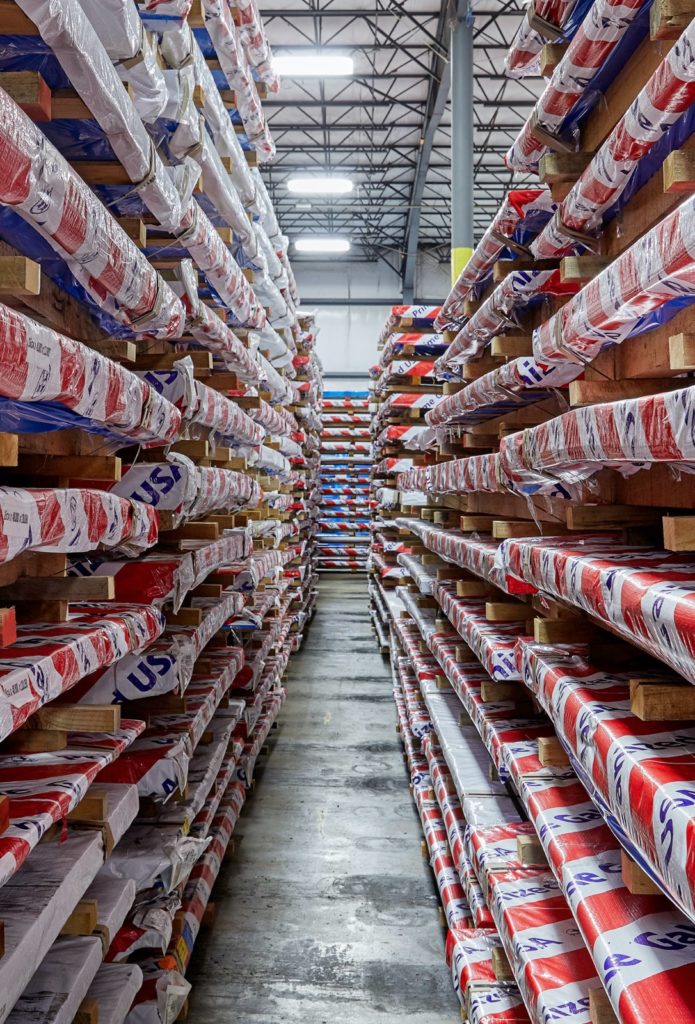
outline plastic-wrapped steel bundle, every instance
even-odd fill
[[[8,562],[26,550],[53,552],[86,552],[98,547],[117,548],[125,555],[136,555],[156,543],[158,534],[157,515],[154,509],[137,501],[124,499],[108,492],[85,489],[34,489],[0,488],[0,562]]]
[[[529,1024],[530,1020],[520,992],[516,985],[510,982],[495,982],[493,985],[482,984],[471,987],[467,1002],[468,1019],[471,1024]]]
[[[568,47],[528,120],[505,156],[505,164],[511,169],[521,171],[534,169],[547,147],[533,132],[534,122],[547,134],[555,135],[562,131],[567,121],[576,111],[578,104],[584,99],[584,109],[601,94],[588,93],[593,78],[611,56],[636,18],[646,7],[645,0],[595,0],[576,34]]]
[[[392,307],[380,336],[380,342],[385,343],[389,335],[395,331],[408,329],[413,331],[429,329],[438,318],[442,307],[421,305],[419,306],[397,305]]]
[[[167,444],[174,440],[180,428],[181,416],[178,410],[144,381],[123,367],[91,349],[40,324],[5,306],[0,305],[0,424],[5,431],[32,432],[49,428],[82,426],[100,433],[144,443]]]
[[[454,988],[463,1007],[465,1007],[469,984],[477,986],[483,982],[493,986],[496,981],[491,961],[492,950],[500,945],[500,939],[493,927],[471,929],[457,928],[448,930],[446,942],[446,960],[451,972]]]
[[[484,600],[457,598],[455,586],[436,582],[433,590],[435,598],[456,629],[473,651],[493,679],[499,681],[520,680],[520,672],[516,665],[514,652],[517,639],[525,633],[524,618],[529,611],[523,604],[519,605],[520,622],[491,623],[486,618]]]
[[[145,727],[143,722],[123,720],[119,730],[109,738],[112,742],[105,743],[106,736],[95,734],[84,737],[79,745],[71,743],[71,736],[66,749],[56,752],[0,755],[0,795],[5,794],[9,797],[10,826],[0,834],[0,888],[20,869],[31,852],[51,826],[65,818],[85,796],[89,787],[100,774],[132,744]]]
[[[430,781],[426,778],[413,787],[415,800],[429,853],[430,863],[434,874],[448,926],[452,928],[461,928],[471,925],[471,913],[449,848],[446,831],[438,803],[433,799]]]
[[[16,643],[4,649],[0,675],[2,694],[0,701],[0,738],[4,738],[24,724],[30,714],[67,690],[88,674],[117,661],[131,651],[141,651],[156,639],[164,629],[165,621],[161,612],[151,607],[118,604],[98,606],[74,604],[69,623],[19,627]]]
[[[48,241],[98,305],[133,331],[163,337],[177,337],[182,333],[184,320],[182,307],[175,295],[102,204],[36,126],[4,92],[0,89],[0,151],[4,172],[0,179],[0,202],[12,207]]]
[[[693,647],[693,600],[691,584],[695,567],[692,557],[621,544],[617,539],[571,538],[510,539],[501,543],[498,552],[500,569],[505,575],[532,585],[550,595],[569,602],[608,624],[623,637],[669,665],[691,682],[695,682],[695,651]]]
[[[540,52],[548,40],[557,41],[562,38],[564,27],[577,7],[583,9],[587,5],[576,0],[535,0],[527,9],[505,59],[505,70],[510,79],[538,75],[540,71]]]
[[[606,347],[621,343],[627,338],[651,329],[657,324],[666,322],[678,309],[691,304],[695,292],[695,197],[688,197],[674,211],[641,237],[567,303],[561,310],[534,331],[533,346],[536,360],[551,369],[558,369],[561,375],[573,370],[575,378],[581,373],[582,367]]]
[[[518,778],[519,794],[539,836],[552,870],[559,882],[621,1024],[647,1024],[654,1019],[654,1006],[667,1006],[674,1019],[686,1021],[692,1015],[689,983],[695,954],[691,940],[692,925],[665,897],[632,895],[621,881],[621,848],[577,780],[528,775]]]
[[[221,441],[229,440],[240,445],[260,446],[265,436],[265,429],[256,423],[232,400],[197,379],[195,385],[198,404],[193,417],[193,422],[207,428]]]
[[[556,397],[553,389],[563,388],[582,373],[582,365],[567,358],[550,360],[543,357],[519,357],[482,376],[455,394],[444,398],[425,416],[430,426],[438,426],[451,422],[474,424],[500,416],[505,412]],[[560,317],[566,308],[580,297],[576,296],[555,316]],[[556,320],[554,316],[543,327]]]
[[[449,323],[461,320],[464,315],[464,303],[487,279],[495,262],[512,246],[512,251],[520,245],[526,246],[550,218],[556,207],[547,188],[510,191],[476,247],[471,257],[460,273],[435,322],[436,327],[443,330]]]
[[[530,247],[537,258],[557,257],[574,252],[578,244],[577,234],[594,234],[600,228],[605,215],[613,209],[630,185],[639,163],[664,136],[669,129],[692,104],[695,97],[695,59],[693,53],[695,41],[695,25],[691,22],[622,117],[560,205],[555,216]]]
[[[414,533],[428,549],[439,555],[443,559],[465,568],[502,589],[506,589],[504,577],[497,562],[498,542],[489,537],[466,534],[432,525],[424,521],[399,517],[395,522],[400,528],[407,529]],[[528,592],[535,592],[535,587]]]
[[[394,332],[388,336],[380,355],[380,364],[385,365],[393,360],[413,355],[422,356],[438,356],[445,350],[448,343],[442,333],[431,333],[423,334],[412,332]]]
[[[695,919],[695,883],[690,875],[693,817],[691,805],[678,797],[691,785],[695,766],[693,730],[671,721],[643,722],[630,712],[630,674],[598,672],[584,657],[563,650],[523,642],[517,651],[524,681],[550,715],[576,770],[612,828],[639,861],[646,864],[673,900],[689,917]]]
[[[435,363],[435,370],[440,373],[450,365],[477,359],[481,356],[488,342],[497,335],[506,333],[514,322],[513,317],[523,310],[530,304],[535,303],[547,295],[561,295],[576,292],[578,285],[562,283],[559,269],[547,270],[515,270],[508,274],[460,330],[446,351]]]

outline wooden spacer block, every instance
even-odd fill
[[[695,152],[688,149],[681,149],[673,152],[665,159],[662,170],[663,180],[663,191],[668,194],[679,193],[689,193],[695,190]]]
[[[583,255],[581,256],[566,256],[560,262],[560,278],[563,283],[568,282],[587,283],[600,274],[611,262],[609,258],[592,255]]]
[[[18,435],[8,433],[0,432],[0,466],[7,467],[15,467],[18,465],[19,451],[19,440]]]
[[[614,380],[599,381],[589,380],[580,380],[572,381],[569,386],[569,403],[572,407],[576,407],[631,399],[673,390],[678,386],[682,386],[683,382],[671,378],[651,379],[642,378],[638,379],[618,381]]]
[[[4,648],[12,645],[16,643],[17,635],[17,630],[16,613],[13,607],[0,608],[0,647]]]
[[[202,621],[202,609],[183,607],[179,609],[178,613],[167,612],[167,625],[190,626],[199,626]]]
[[[682,332],[669,337],[669,364],[671,369],[675,371],[684,371],[695,370],[695,333]]]
[[[591,1024],[618,1024],[618,1019],[613,1009],[606,991],[603,987],[600,987],[589,990],[589,1013]]]
[[[489,516],[463,515],[460,518],[460,529],[465,532],[491,533],[493,522],[493,517]]]
[[[564,767],[569,766],[570,762],[566,752],[556,737],[540,737],[538,740],[538,754],[541,764],[545,767]]]
[[[567,44],[547,43],[542,46],[540,57],[540,75],[543,77],[549,77],[553,72],[562,59],[567,49]]]
[[[36,711],[26,722],[25,728],[30,729],[34,728],[44,730],[62,730],[67,732],[114,733],[121,727],[121,710],[120,705],[61,704],[51,703]]]
[[[525,620],[528,616],[529,610],[528,606],[520,602],[504,601],[487,601],[485,607],[485,613],[487,621],[492,622],[513,622]]]
[[[97,925],[98,907],[96,900],[81,900],[77,905],[61,930],[60,935],[91,935],[94,931]]]
[[[535,642],[545,644],[564,644],[585,642],[590,634],[594,632],[584,620],[571,618],[559,619],[549,619],[537,617],[533,621]]]
[[[41,290],[41,268],[39,264],[32,260],[22,256],[1,256],[0,261],[0,296],[7,295],[14,297],[39,295]]]
[[[695,15],[695,4],[690,0],[655,0],[650,10],[650,36],[652,40],[677,39],[688,26]]]
[[[630,679],[631,712],[642,721],[695,720],[695,686],[684,681],[671,680],[667,681]]]
[[[490,586],[483,581],[467,580],[457,580],[456,585],[456,592],[458,597],[465,598],[469,598],[484,597],[489,595],[491,590]]]
[[[642,525],[652,525],[658,522],[659,514],[653,509],[627,505],[583,505],[568,507],[566,514],[566,523],[568,528],[573,530],[610,529],[619,529],[631,526]]]
[[[493,520],[492,529],[492,538],[501,540],[520,537],[535,537],[539,535],[540,531],[534,522],[530,520],[522,520],[518,521],[506,520]]]
[[[35,71],[12,71],[0,73],[0,86],[12,99],[34,122],[51,121],[51,91],[39,72]],[[3,33],[6,27],[3,21]]]
[[[44,730],[23,728],[14,732],[2,742],[3,752],[24,753],[52,752],[65,749],[68,745],[66,732],[59,730]]]
[[[75,822],[101,824],[106,820],[108,809],[108,800],[106,792],[95,787],[90,789],[79,803],[68,815],[68,821]]]
[[[483,679],[481,683],[481,700],[486,703],[491,702],[495,703],[499,702],[516,700],[519,697],[527,696],[528,692],[519,682],[500,682],[489,679]]]
[[[113,456],[94,456],[24,455],[20,458],[19,469],[27,475],[41,477],[62,477],[113,482],[121,481],[122,467],[121,458]]]
[[[85,997],[73,1019],[72,1024],[99,1024],[99,1003],[97,999],[92,997]]]
[[[623,882],[630,893],[634,895],[662,895],[662,890],[627,853],[626,851],[621,849],[621,871]]]
[[[220,528],[217,522],[211,521],[202,521],[183,524],[175,530],[169,531],[160,538],[168,542],[176,540],[204,540],[213,541],[219,539]]]
[[[517,855],[520,862],[524,867],[537,866],[543,866],[547,864],[547,859],[542,845],[537,835],[517,835]]]
[[[695,516],[668,516],[662,518],[663,539],[664,547],[671,551],[686,551],[695,550]]]
[[[0,794],[0,836],[9,827],[10,817],[10,802],[9,797]]]
[[[106,576],[83,577],[51,577],[47,578],[31,577],[20,577],[10,586],[0,588],[0,600],[14,600],[18,602],[35,601],[111,601],[115,595],[115,578]]]
[[[491,959],[493,971],[497,980],[502,981],[511,981],[515,979],[505,951],[501,946],[492,948],[491,953]]]

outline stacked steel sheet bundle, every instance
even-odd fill
[[[379,647],[392,658],[397,716],[414,796],[430,847],[444,837],[460,889],[439,886],[447,927],[447,962],[466,1020],[546,1022],[566,1017],[592,1024],[646,1024],[661,1012],[684,1022],[695,1020],[687,995],[693,922],[691,752],[695,699],[691,611],[695,545],[692,434],[693,313],[692,169],[689,148],[695,110],[692,13],[666,5],[596,3],[533,3],[523,17],[506,65],[508,74],[521,77],[552,65],[545,90],[505,158],[508,167],[538,176],[538,188],[509,193],[440,309],[395,307],[380,340],[382,360],[373,370],[375,471],[371,602]],[[421,349],[398,346],[426,323],[435,314]],[[422,407],[425,422],[391,421],[394,411]],[[451,892],[466,900],[469,915],[452,913]],[[442,859],[431,858],[439,882]]]
[[[371,464],[369,397],[366,391],[326,391],[323,397],[321,439],[321,504],[317,538],[318,566],[321,570],[359,572],[366,569],[370,538],[369,531],[370,499],[369,476]]]
[[[277,218],[255,164],[273,153],[261,96],[278,85],[256,3],[243,4],[236,21],[228,4],[145,4],[23,1],[5,6],[0,31],[0,465],[0,646],[0,1022],[58,1024],[81,1020],[106,1024],[171,1024],[184,1012],[191,986],[185,977],[199,931],[214,919],[214,881],[233,848],[233,830],[284,702],[289,658],[300,646],[317,599],[321,374],[313,315],[303,315]]]

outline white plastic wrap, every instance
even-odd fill
[[[103,951],[100,939],[94,936],[77,936],[57,939],[29,983],[7,1019],[8,1024],[71,1024],[101,964]]]

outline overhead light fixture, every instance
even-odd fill
[[[352,56],[343,55],[323,54],[319,52],[311,54],[294,54],[290,53],[274,54],[273,59],[273,68],[280,76],[293,77],[340,77],[351,76],[355,70]]]
[[[324,237],[306,237],[295,240],[295,248],[297,252],[304,253],[339,254],[349,252],[351,244],[348,239],[332,236]]]
[[[287,180],[287,187],[289,192],[302,195],[319,194],[340,195],[352,192],[353,188],[353,183],[351,179],[331,176],[308,176],[306,177],[294,177]]]

